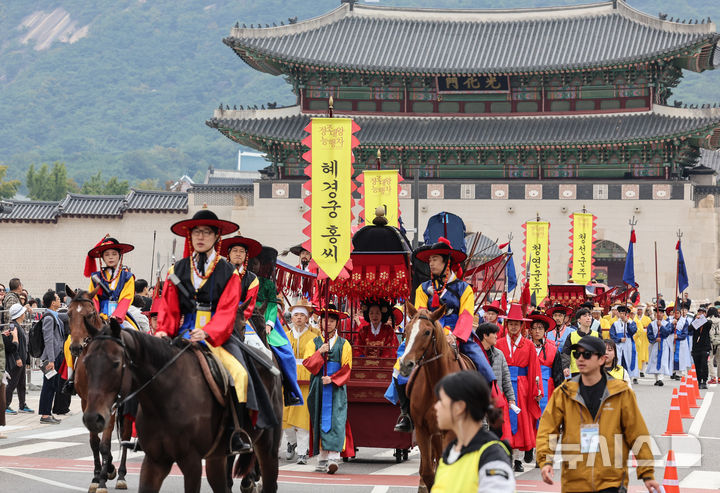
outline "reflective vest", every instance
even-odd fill
[[[478,488],[479,474],[479,465],[482,454],[488,447],[494,444],[500,444],[510,456],[510,453],[502,442],[497,440],[493,440],[484,444],[477,450],[462,455],[458,460],[451,464],[446,464],[442,458],[438,464],[435,476],[435,481],[432,489],[432,493],[447,493],[451,492],[456,493],[477,492]]]
[[[570,368],[571,374],[579,373],[579,370],[577,366],[576,361],[571,351],[570,358]],[[570,335],[571,346],[577,343],[584,336],[580,335],[578,331],[573,331]],[[596,337],[600,337],[597,332],[591,330],[590,334],[585,334]]]

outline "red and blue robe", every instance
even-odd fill
[[[114,317],[121,322],[125,321],[128,309],[132,303],[135,295],[135,287],[134,276],[127,267],[122,267],[118,277],[107,286],[112,290],[108,293],[102,288],[99,289],[93,301],[97,311],[109,317]],[[102,271],[97,271],[92,274],[88,291],[92,291],[97,287],[92,279],[92,276],[96,276],[106,281]],[[113,272],[109,267],[103,270],[110,276]],[[132,320],[132,325],[137,329],[137,324]]]
[[[549,344],[544,340],[540,346],[535,346],[536,353],[540,364],[542,388],[543,394],[542,398],[538,402],[541,413],[544,411],[549,399],[555,388],[564,382],[564,378],[563,371],[561,354],[553,343]],[[539,424],[537,419],[535,427],[536,431]]]

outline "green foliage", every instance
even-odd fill
[[[159,186],[159,180],[149,178],[144,180],[137,182],[134,188],[141,190],[145,190],[150,191],[161,190]]]
[[[8,166],[0,165],[0,199],[6,199],[11,198],[16,194],[17,190],[21,183],[19,180],[11,180],[5,181],[5,177],[7,173]]]
[[[36,171],[34,164],[31,164],[26,175],[26,185],[29,197],[34,200],[51,201],[58,201],[63,199],[70,190],[71,185],[67,175],[67,170],[64,163],[58,162],[54,162],[51,170],[46,163],[43,163],[39,171]]]
[[[271,25],[295,16],[303,21],[338,8],[339,0],[318,0],[311,2],[213,0],[197,2],[118,0],[31,0],[0,2],[0,136],[9,180],[23,177],[32,163],[66,162],[68,177],[81,184],[99,172],[135,183],[154,178],[161,183],[184,175],[199,176],[211,165],[217,168],[233,168],[239,146],[204,124],[221,101],[230,105],[295,104],[296,98],[286,80],[252,69],[221,42],[235,23]],[[37,51],[35,41],[22,42],[29,30],[21,27],[23,20],[38,10],[48,13],[61,6],[79,26],[88,26],[88,36],[71,44],[55,42],[47,49]],[[529,8],[586,3],[590,0],[389,0],[381,3],[400,6],[443,8]],[[720,3],[716,0],[629,0],[630,6],[654,16],[661,10],[671,17],[720,19]],[[685,77],[671,98],[690,103],[720,102],[720,70],[697,74],[685,71]]]
[[[127,180],[119,181],[117,177],[112,177],[106,183],[102,178],[102,172],[98,170],[98,173],[92,176],[84,182],[80,190],[81,194],[94,195],[124,195],[128,193],[129,189],[129,184]]]

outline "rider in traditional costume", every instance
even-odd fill
[[[673,326],[669,321],[663,320],[664,316],[663,311],[656,311],[651,323],[647,327],[647,336],[649,344],[649,359],[646,372],[655,376],[655,386],[663,386],[663,375],[670,376],[672,372],[674,344],[673,343]]]
[[[521,306],[517,304],[511,304],[506,319],[507,334],[498,340],[496,347],[503,352],[509,367],[517,404],[520,409],[520,413],[509,412],[509,418],[512,434],[511,445],[513,449],[514,470],[521,473],[524,469],[522,463],[523,452],[531,451],[535,446],[535,421],[541,417],[540,408],[538,402],[544,396],[541,381],[542,373],[534,344],[521,335],[523,323],[530,320],[523,317]]]
[[[554,343],[557,349],[561,351],[565,347],[565,342],[568,336],[575,328],[569,325],[570,317],[573,311],[570,307],[567,307],[560,304],[556,304],[551,308],[546,310],[545,314],[553,318],[556,324],[554,329],[547,333],[547,341]]]
[[[303,361],[307,356],[304,349],[320,334],[318,330],[309,326],[309,318],[314,308],[304,298],[290,308],[292,320],[290,327],[286,331],[287,337],[291,343],[297,366],[297,380],[305,404],[284,408],[283,425],[287,446],[286,459],[291,460],[297,455],[297,464],[306,464],[309,452],[309,441],[310,419],[307,404],[309,390],[310,374],[303,365]]]
[[[392,325],[388,322],[392,314],[393,310],[392,306],[386,300],[366,300],[363,304],[363,316],[365,323],[361,325],[356,336],[354,347],[355,356],[376,358],[380,357],[385,358],[391,358],[396,355],[398,344],[398,340],[396,336]]]
[[[438,309],[441,305],[445,305],[445,312],[439,322],[445,329],[451,346],[457,344],[458,349],[472,360],[478,370],[490,384],[496,379],[491,367],[483,353],[473,329],[473,317],[475,305],[474,293],[470,285],[457,276],[462,274],[460,264],[467,258],[466,254],[453,248],[448,239],[440,237],[437,243],[428,248],[418,251],[415,255],[418,260],[428,263],[432,278],[418,286],[415,295],[415,309],[426,309],[432,312]],[[409,400],[405,391],[405,384],[398,378],[397,389],[401,407],[401,413],[394,431],[409,432],[413,429],[409,414]],[[405,342],[398,348],[398,357],[404,353]]]
[[[302,364],[311,373],[308,405],[313,433],[313,441],[312,448],[314,453],[319,452],[317,471],[333,474],[338,470],[341,452],[345,449],[348,427],[347,417],[348,403],[346,384],[350,378],[352,363],[352,349],[349,342],[336,333],[340,321],[349,318],[346,313],[338,311],[334,305],[329,305],[327,309],[318,310],[321,320],[321,326],[325,329],[325,320],[327,320],[327,329],[325,338],[318,336],[308,343],[303,354],[308,355]]]
[[[231,453],[244,453],[252,450],[249,442],[244,439],[242,429],[245,422],[247,395],[248,373],[238,359],[243,357],[237,338],[232,337],[241,290],[241,281],[234,266],[220,257],[221,237],[237,231],[238,225],[228,221],[220,220],[211,210],[201,209],[190,219],[180,221],[171,226],[171,231],[185,239],[184,258],[175,263],[168,271],[168,280],[164,285],[156,335],[173,337],[179,335],[193,342],[203,342],[219,359],[233,379],[234,388],[231,394],[236,396],[238,402],[233,405],[241,429],[232,431],[230,443]]]
[[[617,348],[617,355],[618,361],[627,371],[629,375],[633,380],[633,383],[637,383],[637,378],[639,375],[639,364],[635,342],[633,337],[637,331],[637,326],[635,322],[629,319],[629,315],[630,309],[626,306],[622,305],[617,308],[619,319],[613,323],[610,329],[610,338],[615,341]]]
[[[248,262],[260,255],[263,249],[262,245],[254,239],[241,236],[238,236],[224,240],[221,253],[236,267],[241,279],[241,294],[240,305],[250,300],[245,309],[244,316],[245,320],[249,322],[252,316],[258,300],[267,304],[263,316],[265,323],[257,330],[266,330],[268,344],[278,360],[278,364],[283,374],[283,386],[285,405],[289,406],[301,404],[301,393],[297,383],[296,364],[291,345],[285,334],[281,324],[276,327],[277,317],[277,291],[272,280],[260,277],[248,269]],[[262,351],[266,351],[265,345],[255,331],[255,327],[248,323],[245,330],[245,342]]]

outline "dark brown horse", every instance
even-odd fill
[[[87,380],[82,358],[80,356],[90,339],[88,328],[98,331],[102,326],[103,322],[92,301],[99,288],[91,292],[81,291],[77,292],[66,287],[67,294],[73,298],[68,308],[71,343],[70,351],[73,358],[75,390],[81,399],[81,406],[84,412],[87,405]],[[126,471],[127,448],[122,448],[120,464],[117,470],[113,464],[111,445],[117,414],[113,413],[102,433],[102,438],[99,433],[91,432],[89,440],[94,459],[94,469],[93,478],[89,488],[89,493],[107,493],[106,481],[117,477],[116,489],[127,490]],[[120,432],[122,441],[130,440],[132,431],[132,419],[124,418]]]
[[[461,370],[460,357],[465,358],[453,350],[446,340],[443,328],[438,321],[445,312],[444,304],[432,313],[425,309],[416,310],[411,304],[406,302],[406,313],[412,318],[406,325],[405,335],[406,339],[406,349],[400,360],[400,374],[407,377],[415,370],[407,389],[410,400],[410,414],[415,427],[416,439],[421,458],[419,473],[422,481],[418,491],[428,491],[432,488],[436,467],[444,448],[453,438],[452,433],[444,433],[438,428],[434,406],[436,399],[434,389],[437,382],[444,376]]]

